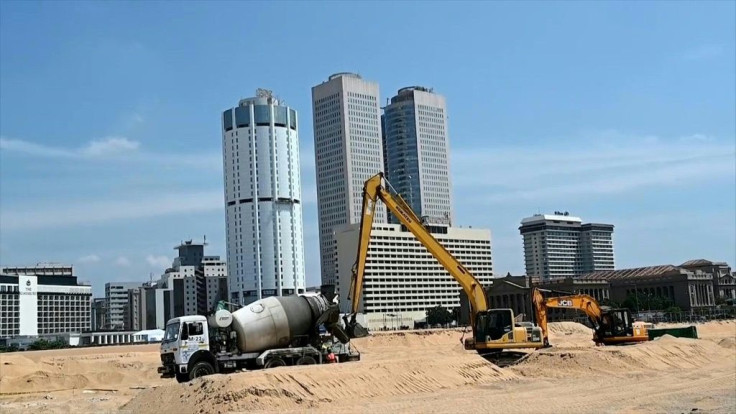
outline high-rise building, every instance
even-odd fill
[[[106,320],[106,325],[103,329],[112,330],[126,330],[126,314],[131,311],[127,309],[128,305],[128,290],[140,286],[141,282],[110,282],[105,284],[105,295],[107,315]]]
[[[305,278],[299,153],[297,125],[297,112],[280,102],[270,91],[259,89],[255,97],[241,100],[238,106],[223,112],[223,159],[225,188],[228,282],[231,301],[244,304],[269,296],[283,296],[304,292]]]
[[[313,117],[319,223],[320,257],[322,284],[336,285],[335,248],[333,233],[337,226],[359,222],[362,208],[362,190],[365,180],[383,170],[383,154],[380,121],[379,88],[377,83],[368,81],[353,73],[337,73],[329,77],[327,81],[312,88]],[[377,208],[374,223],[386,223],[386,209],[382,205]]]
[[[579,276],[586,273],[602,270],[614,270],[614,254],[612,237],[614,226],[610,224],[602,224],[596,223],[582,224],[581,218],[571,216],[566,212],[555,212],[555,214],[537,214],[522,220],[519,229],[523,239],[526,271],[527,275],[539,277],[543,282],[550,279],[554,279]]]
[[[449,145],[447,129],[447,111],[444,97],[425,87],[414,86],[400,89],[385,108],[382,120],[384,147],[385,173],[392,186],[412,208],[417,215],[429,223],[451,225],[453,215],[449,166]],[[394,223],[398,223],[394,217],[390,215],[389,220]]]
[[[79,283],[74,275],[73,266],[42,263],[35,266],[25,267],[8,267],[0,269],[0,338],[26,335],[31,336],[60,333],[80,333],[91,330],[91,305],[92,294],[90,285]]]
[[[380,329],[386,327],[413,326],[413,322],[425,318],[427,309],[440,305],[448,309],[459,308],[461,287],[457,282],[412,234],[397,224],[374,224],[368,251],[360,312],[364,313],[369,329]],[[484,229],[433,226],[433,236],[454,256],[485,286],[490,286],[493,276],[490,230]],[[336,255],[341,286],[349,286],[359,240],[359,224],[341,226],[336,231]],[[351,305],[346,289],[339,291],[339,304],[342,312],[350,312]]]

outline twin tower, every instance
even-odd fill
[[[360,222],[363,182],[382,170],[393,186],[421,217],[434,224],[450,226],[453,219],[449,170],[449,153],[446,104],[443,97],[424,87],[402,88],[382,109],[379,99],[379,85],[352,73],[337,73],[312,89],[314,141],[319,222],[321,278],[323,284],[335,285],[336,275],[334,228]],[[238,106],[223,112],[223,149],[226,213],[227,257],[231,301],[246,304],[267,296],[286,295],[305,292],[305,276],[297,112],[282,104],[270,91],[258,89],[256,97],[241,100]],[[387,217],[384,206],[379,206],[374,223],[394,222]]]

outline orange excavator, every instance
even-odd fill
[[[532,291],[532,300],[538,324],[541,328],[545,342],[548,342],[547,313],[548,308],[574,309],[584,312],[588,317],[594,329],[593,341],[598,345],[612,345],[648,341],[648,324],[641,322],[635,322],[629,309],[612,309],[600,306],[594,298],[585,294],[577,294],[544,298],[542,292],[551,292],[534,287]]]

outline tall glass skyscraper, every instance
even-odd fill
[[[255,97],[241,100],[238,106],[223,112],[223,159],[225,190],[228,279],[228,288],[231,300],[236,303],[247,304],[264,297],[288,295],[305,292],[305,276],[299,152],[296,111],[280,103],[270,91],[259,89]]]
[[[447,131],[447,115],[444,97],[425,87],[414,86],[400,89],[385,108],[382,120],[385,171],[389,181],[419,216],[425,218],[428,224],[451,225],[453,217],[449,168],[449,145]],[[389,220],[396,223],[395,217],[391,216]]]
[[[351,73],[338,73],[330,76],[328,80],[312,88],[315,158],[316,164],[322,284],[337,285],[335,255],[334,229],[338,226],[360,222],[362,209],[362,191],[364,183],[370,177],[383,170],[383,161],[378,84],[362,79],[359,75]],[[386,223],[386,207],[379,203],[375,210],[375,223]]]

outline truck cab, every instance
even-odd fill
[[[207,318],[200,315],[176,317],[168,321],[160,349],[162,365],[158,370],[162,377],[176,377],[180,380],[186,380],[214,373],[214,364],[197,364],[197,360],[202,359],[206,361],[213,359],[210,350],[209,332]]]

